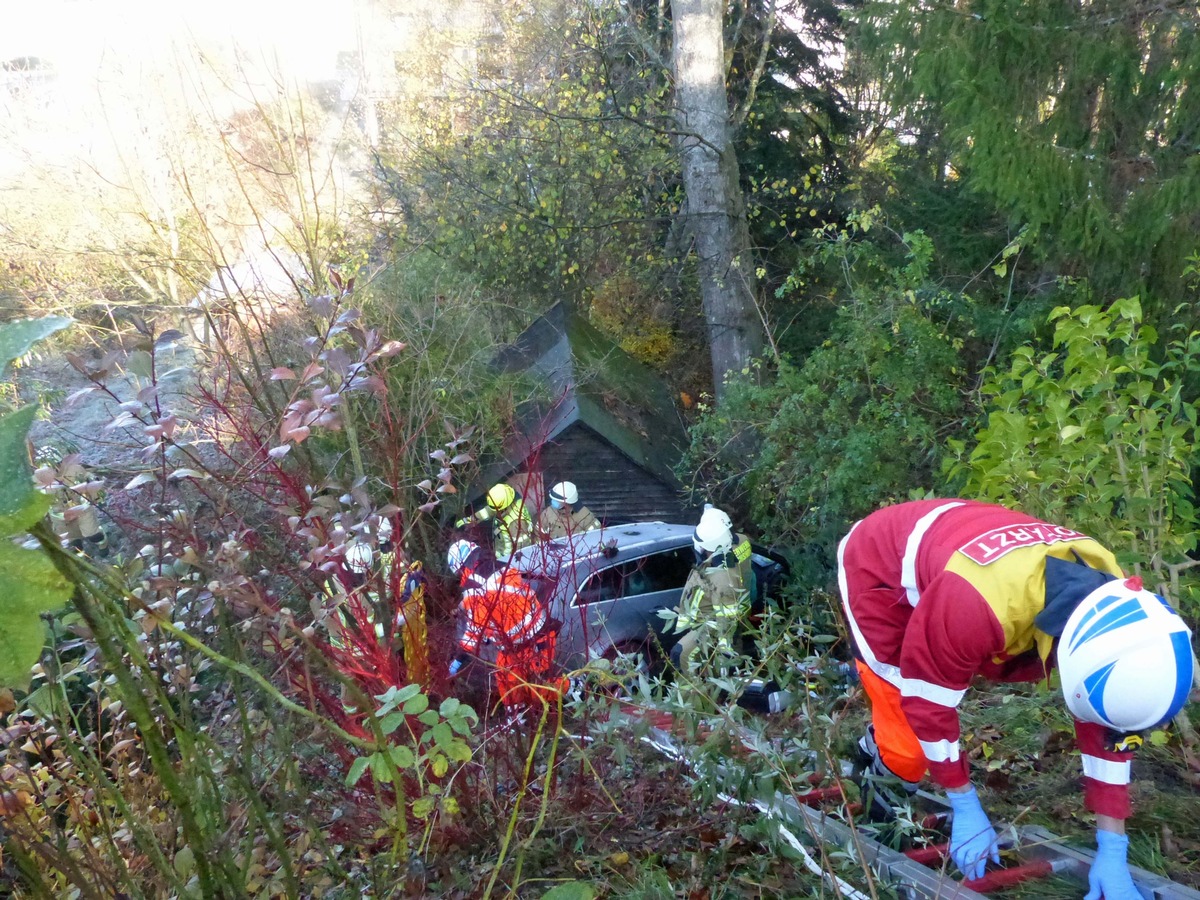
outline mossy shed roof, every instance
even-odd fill
[[[520,432],[506,450],[510,471],[523,465],[542,443],[549,442],[578,421],[615,446],[634,463],[667,483],[675,484],[674,468],[685,445],[686,433],[665,382],[561,302],[531,324],[515,341],[501,349],[493,359],[493,365],[502,372],[533,375],[545,385],[547,399],[532,402],[520,412]]]

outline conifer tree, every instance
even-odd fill
[[[867,4],[862,21],[864,44],[880,63],[882,81],[921,139],[945,142],[953,172],[993,198],[1017,223],[1040,231],[1044,251],[1059,273],[1084,277],[1109,296],[1141,291],[1161,300],[1178,298],[1186,259],[1200,248],[1200,82],[1200,6],[1192,2],[1133,0],[881,0]]]

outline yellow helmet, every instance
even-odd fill
[[[487,493],[487,505],[499,513],[509,507],[514,501],[516,497],[516,491],[508,484],[501,483],[493,486]]]

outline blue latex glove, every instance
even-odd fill
[[[453,659],[450,664],[448,671],[449,677],[454,677],[459,672],[462,667],[462,662],[458,659]]]
[[[949,853],[967,880],[974,880],[983,876],[988,858],[999,864],[999,852],[997,844],[997,835],[981,805],[975,787],[971,787],[965,792],[948,792],[947,796],[953,811],[953,815]]]
[[[1141,895],[1135,886],[1130,873],[1127,861],[1128,836],[1104,830],[1096,830],[1097,852],[1089,873],[1089,891],[1084,900],[1099,900],[1103,896],[1104,900],[1141,900]]]

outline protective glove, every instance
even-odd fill
[[[451,661],[448,671],[449,677],[453,677],[459,672],[462,667],[462,662],[458,658]]]
[[[1097,852],[1089,873],[1089,883],[1090,889],[1084,900],[1099,900],[1103,896],[1104,900],[1141,900],[1141,894],[1134,885],[1127,862],[1128,836],[1105,830],[1096,830]]]
[[[473,517],[464,517],[457,520],[454,527],[457,529],[462,529],[470,525],[473,521]]]
[[[997,835],[981,805],[975,787],[971,787],[965,792],[948,792],[947,796],[953,811],[953,820],[950,844],[950,855],[967,880],[974,880],[983,876],[988,858],[999,864],[999,853],[997,843]]]

